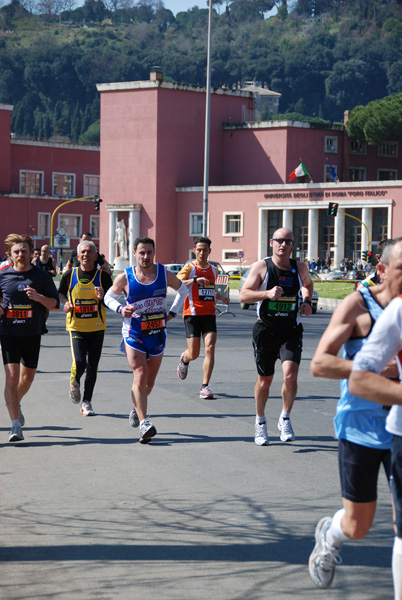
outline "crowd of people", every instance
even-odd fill
[[[41,336],[45,332],[47,314],[62,305],[71,342],[72,360],[68,396],[86,418],[95,415],[92,400],[106,327],[107,308],[122,316],[122,349],[133,374],[129,425],[139,429],[139,442],[146,445],[158,432],[148,416],[148,401],[161,365],[165,348],[167,323],[183,309],[187,346],[180,356],[177,372],[180,381],[187,377],[190,363],[199,357],[202,337],[205,351],[199,397],[210,401],[214,396],[210,384],[214,366],[217,337],[216,299],[228,304],[229,299],[218,294],[215,288],[217,269],[208,261],[212,241],[203,236],[194,240],[194,260],[186,263],[177,276],[155,261],[155,242],[149,237],[136,238],[133,245],[135,265],[127,268],[113,280],[108,266],[87,233],[83,235],[61,278],[58,291],[53,280],[57,270],[49,246],[43,246],[35,257],[32,239],[25,234],[10,234],[5,240],[6,259],[0,268],[0,339],[5,375],[5,400],[11,422],[9,443],[24,441],[23,428],[25,421],[20,404],[33,383],[39,359]],[[341,390],[335,418],[342,506],[333,516],[322,517],[316,526],[314,547],[309,559],[309,572],[314,583],[320,588],[328,588],[332,583],[343,543],[363,538],[371,528],[376,509],[378,475],[382,465],[391,486],[395,524],[392,569],[396,600],[402,600],[402,410],[402,387],[402,237],[382,244],[377,256],[378,264],[375,274],[341,302],[322,336],[311,364],[311,371],[314,376],[341,380]],[[277,425],[281,442],[292,443],[295,435],[290,418],[297,392],[297,381],[303,345],[303,328],[299,316],[310,315],[313,286],[307,263],[292,259],[295,243],[293,231],[280,227],[270,241],[272,256],[254,263],[240,293],[240,302],[257,304],[257,319],[252,334],[257,379],[254,390],[255,408],[255,445],[269,446],[265,410],[277,360],[282,361],[282,408]],[[169,286],[176,293],[171,307],[167,308],[167,290]],[[337,356],[343,346],[343,357]]]

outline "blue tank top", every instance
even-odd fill
[[[385,422],[388,412],[380,405],[350,393],[347,378],[340,381],[341,392],[334,420],[335,434],[338,439],[344,439],[362,446],[380,449],[391,449],[391,435],[385,430]],[[366,305],[372,321],[370,332],[375,322],[384,310],[372,296],[369,288],[364,287],[359,291]],[[366,337],[349,339],[344,345],[343,358],[347,360],[352,360],[357,352],[361,349],[368,337],[369,333]]]
[[[166,327],[167,305],[167,289],[166,268],[162,265],[156,262],[157,270],[157,274],[155,280],[149,284],[140,283],[135,276],[135,267],[129,267],[126,271],[128,283],[128,289],[129,293],[126,299],[126,304],[130,304],[135,307],[135,311],[130,319],[124,319],[123,324],[123,336],[137,337],[140,336],[153,336],[159,333]]]

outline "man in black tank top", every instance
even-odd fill
[[[278,424],[281,442],[293,442],[295,438],[290,419],[290,415],[296,395],[298,370],[301,358],[303,328],[300,322],[300,314],[311,315],[311,302],[313,287],[307,265],[290,258],[294,245],[294,236],[292,231],[286,228],[281,228],[275,232],[270,242],[273,252],[272,257],[254,263],[240,294],[240,301],[247,304],[256,303],[258,320],[253,329],[253,346],[258,375],[255,387],[256,420],[255,429],[255,443],[260,446],[269,444],[265,414],[265,407],[274,374],[276,359],[281,358],[283,376],[282,395],[282,410]]]

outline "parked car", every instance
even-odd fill
[[[326,276],[325,277],[326,280],[338,280],[345,279],[346,277],[346,272],[343,272],[339,270],[335,270],[333,271],[332,271]]]
[[[166,264],[167,269],[173,272],[177,275],[177,273],[179,273],[183,266],[183,264],[177,263],[173,263],[169,264]]]
[[[312,310],[313,315],[317,312],[318,304],[318,294],[316,290],[314,290],[313,293],[311,304]],[[245,271],[245,272],[243,276],[240,281],[239,290],[239,294],[245,282],[250,271],[250,268]],[[246,310],[251,306],[255,304],[248,304],[240,302],[240,308]]]
[[[352,279],[359,280],[359,281],[363,280],[367,277],[369,273],[361,270],[352,270],[347,272],[347,279]]]

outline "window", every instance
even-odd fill
[[[98,195],[100,194],[100,177],[96,175],[84,175],[84,197]]]
[[[91,215],[90,218],[90,230],[93,238],[99,239],[100,235],[99,236],[100,228],[100,217],[98,216]]]
[[[81,215],[59,215],[59,226],[63,226],[66,230],[66,236],[72,237],[79,238],[82,227],[81,226],[81,219],[82,219]]]
[[[338,137],[326,136],[325,139],[325,151],[329,153],[335,153],[339,150],[337,148],[338,142]]]
[[[350,181],[366,181],[366,169],[361,167],[350,167],[349,176]]]
[[[377,180],[381,181],[382,180],[396,180],[397,178],[397,170],[393,169],[379,169],[378,171],[378,175]]]
[[[398,157],[398,143],[396,142],[384,142],[384,143],[378,145],[378,156],[381,157],[394,157],[394,158]]]
[[[190,213],[189,217],[190,221],[189,226],[189,235],[192,236],[198,236],[203,235],[203,213]]]
[[[325,165],[324,170],[324,181],[327,182],[333,182],[338,180],[337,173],[337,166],[335,165]],[[331,172],[331,169],[333,169],[333,172]]]
[[[243,236],[243,213],[223,213],[224,226],[223,235],[226,236],[232,236],[236,235]]]
[[[41,237],[50,237],[50,217],[51,219],[50,213],[38,213],[38,235]]]
[[[75,196],[75,174],[53,173],[53,196]]]
[[[373,208],[372,230],[373,236],[373,240],[380,241],[384,239],[388,238],[388,208]]]
[[[240,250],[241,249],[237,250],[223,250],[223,261],[234,261],[238,262],[239,260],[238,253]]]
[[[364,142],[351,141],[350,144],[350,150],[351,154],[358,154],[365,155],[367,152],[366,147],[366,143]]]
[[[20,193],[28,195],[43,195],[43,172],[25,171],[20,171]]]

